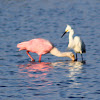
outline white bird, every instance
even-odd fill
[[[68,49],[73,49],[76,54],[76,62],[77,60],[77,53],[80,53],[81,55],[81,57],[83,62],[83,58],[82,53],[86,53],[86,47],[82,39],[78,36],[73,37],[74,34],[74,30],[70,27],[72,26],[68,25],[67,26],[64,33],[61,37],[62,38],[68,31],[69,33],[69,40]]]

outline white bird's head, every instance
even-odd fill
[[[65,32],[68,32],[72,29],[70,25],[67,25],[66,29],[65,27]]]
[[[68,26],[65,28],[65,31],[61,37],[62,38],[66,33],[71,31],[72,29],[70,25],[66,25]]]

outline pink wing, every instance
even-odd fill
[[[37,53],[39,55],[45,54],[49,52],[53,47],[51,43],[47,40],[39,38],[35,39],[33,39],[29,41],[19,43],[17,46],[17,47],[21,49],[18,50],[28,50],[30,52]]]

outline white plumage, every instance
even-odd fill
[[[73,37],[74,33],[74,30],[70,27],[72,26],[68,25],[67,26],[63,35],[62,34],[62,38],[66,33],[67,32],[69,32],[69,42],[68,47],[69,49],[73,49],[76,54],[76,61],[77,59],[77,53],[80,53],[82,58],[82,62],[83,60],[82,53],[86,53],[86,48],[84,43],[82,39],[78,36]]]

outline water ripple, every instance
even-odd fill
[[[34,100],[79,100],[83,99],[90,100],[100,100],[100,80],[99,82],[100,74],[100,51],[99,53],[100,47],[99,39],[100,19],[99,17],[100,13],[100,0],[82,0],[68,0],[41,0],[43,1],[35,0],[0,0],[0,57],[0,100]],[[29,40],[33,38],[44,38],[50,40],[58,49],[65,52],[68,44],[68,33],[64,38],[60,38],[64,31],[66,26],[66,24],[70,24],[74,30],[76,34],[82,37],[86,44],[87,53],[83,55],[85,60],[84,62],[80,61],[81,59],[80,55],[78,55],[78,61],[73,62],[68,58],[61,58],[53,56],[49,54],[42,56],[42,62],[40,63],[37,62],[38,58],[38,55],[32,53],[32,55],[37,61],[32,63],[24,51],[19,52],[16,46],[19,42],[25,41]]]

